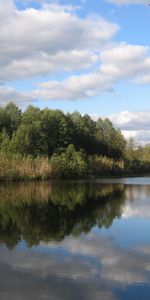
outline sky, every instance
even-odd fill
[[[150,0],[56,0],[0,0],[0,105],[4,105],[11,101],[15,102],[20,108],[24,109],[30,104],[43,108],[60,109],[66,112],[78,111],[82,114],[89,113],[93,118],[104,117],[109,117],[117,128],[121,129],[126,138],[133,136],[140,144],[150,143],[150,23]]]

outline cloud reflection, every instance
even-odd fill
[[[12,251],[7,250],[2,247],[0,249],[0,299],[4,300],[9,298],[17,300],[32,299],[49,299],[56,300],[63,299],[68,300],[72,299],[103,300],[109,300],[116,299],[117,294],[112,291],[119,289],[122,285],[126,290],[129,286],[149,284],[150,258],[150,245],[140,246],[135,249],[123,249],[119,247],[114,243],[113,239],[104,237],[94,234],[88,235],[83,235],[76,239],[72,237],[66,238],[60,242],[42,243],[40,247],[30,249],[18,247]]]

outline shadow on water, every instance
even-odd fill
[[[99,184],[87,182],[47,182],[37,183],[8,184],[0,185],[0,243],[5,243],[7,247],[12,248],[21,240],[26,240],[28,246],[38,245],[42,241],[61,240],[67,235],[71,234],[78,237],[82,232],[88,233],[93,226],[104,227],[110,227],[115,217],[121,217],[122,207],[125,200],[125,186],[122,184]]]

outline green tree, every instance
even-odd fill
[[[77,112],[74,112],[74,113],[70,115],[72,120],[73,126],[73,134],[72,143],[76,148],[77,149],[83,149],[85,150],[87,154],[94,154],[96,149],[96,122],[93,121],[90,116],[86,114],[83,116],[81,116],[81,114]]]
[[[58,153],[54,153],[52,156],[50,161],[52,169],[52,172],[55,177],[62,178],[79,177],[85,175],[87,170],[87,164],[84,155],[83,151],[76,151],[73,145],[69,145],[66,149],[66,150],[59,154]]]
[[[123,157],[125,152],[126,142],[123,136],[120,131],[115,129],[113,126],[113,125],[109,119],[101,120],[103,119],[98,119],[97,124],[97,138],[99,142],[100,147],[100,151],[99,154],[105,155],[109,157],[111,157],[115,159],[119,159]]]
[[[42,119],[43,129],[45,133],[47,143],[48,151],[48,155],[50,156],[55,152],[62,148],[64,148],[68,146],[70,142],[70,129],[68,125],[67,118],[64,114],[64,113],[59,110],[50,110],[46,108],[42,112]]]
[[[11,141],[10,137],[5,128],[1,131],[3,132],[0,132],[0,153],[7,154],[13,153],[11,142]]]
[[[41,126],[41,122],[37,122],[39,121],[29,124],[21,124],[16,133],[13,134],[12,141],[12,147],[15,153],[19,153],[25,155],[31,155],[35,156],[40,155],[46,155],[47,153],[47,145],[45,140],[45,136],[42,130]]]
[[[6,108],[0,108],[0,130],[1,132],[4,128],[11,137],[13,133],[13,132],[17,130],[17,129],[21,123],[21,111],[16,105],[11,102],[4,107]]]

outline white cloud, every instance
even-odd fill
[[[148,5],[149,4],[149,0],[106,0],[106,1],[117,5],[132,4],[137,4]]]
[[[74,100],[83,99],[95,96],[98,92],[103,93],[104,91],[108,91],[111,87],[111,83],[107,79],[106,77],[99,74],[99,72],[95,72],[90,74],[78,76],[72,76],[69,78],[62,81],[51,81],[47,82],[39,83],[39,89],[35,91],[31,94],[35,97],[42,99],[51,100],[49,99],[68,100]]]
[[[41,9],[27,8],[23,10],[19,10],[11,0],[6,1],[2,0],[0,4],[0,23],[1,27],[0,36],[0,79],[10,80],[33,76],[37,76],[47,74],[52,74],[55,72],[75,70],[81,68],[87,68],[95,62],[95,57],[100,50],[110,41],[118,29],[118,25],[107,21],[100,16],[97,16],[81,18],[77,15],[72,6],[64,6],[57,4],[43,4]]]
[[[115,127],[119,128],[127,139],[128,138],[132,137],[136,139],[135,140],[140,142],[141,144],[145,144],[149,142],[150,142],[150,111],[140,112],[136,112],[122,111],[121,113],[115,114],[109,116]]]
[[[65,71],[76,71],[81,69],[88,68],[92,65],[96,63],[97,59],[97,55],[88,51],[81,51],[71,50],[73,51],[61,52],[51,55],[49,55],[43,52],[39,53],[31,58],[24,58],[20,60],[15,60],[11,62],[8,66],[2,66],[1,68],[2,76],[3,80],[7,80],[9,75],[9,79],[13,80],[15,77],[20,79],[27,78],[37,76],[43,76],[48,74],[59,73],[59,74]]]
[[[120,126],[123,130],[144,130],[149,130],[150,126],[150,111],[140,112],[135,112],[123,111],[118,114],[111,115],[110,117],[113,122],[116,126]]]
[[[22,93],[16,91],[12,88],[8,87],[5,91],[8,97],[11,89],[13,102],[15,98],[14,94],[21,96],[21,101],[26,99],[51,100],[77,100],[91,98],[106,92],[110,92],[114,90],[116,84],[122,80],[128,80],[135,84],[150,84],[150,51],[149,47],[134,45],[129,45],[125,43],[115,44],[114,46],[113,38],[119,28],[118,25],[108,21],[100,16],[94,16],[81,18],[77,13],[78,7],[74,7],[70,5],[61,5],[57,3],[49,3],[52,1],[38,1],[42,4],[38,10],[27,5],[25,9],[19,10],[15,4],[17,1],[10,0],[6,1],[2,0],[0,3],[0,23],[1,27],[0,36],[0,80],[8,81],[19,80],[26,78],[34,78],[35,82],[40,81],[35,90],[34,89],[30,92]],[[44,76],[53,75],[58,75],[64,75],[62,80],[48,80],[44,83]],[[7,101],[7,96],[1,88],[0,93],[0,100],[4,94],[3,102]],[[28,3],[33,1],[25,1]]]
[[[135,45],[129,45],[125,43],[120,44],[115,46],[110,50],[106,50],[102,52],[99,58],[99,67],[93,72],[86,74],[82,74],[78,76],[72,76],[64,80],[60,81],[51,81],[39,83],[39,89],[32,93],[36,97],[49,100],[53,99],[64,100],[74,100],[93,97],[101,93],[108,92],[113,90],[115,84],[122,80],[129,80],[133,82],[138,82],[141,78],[141,83],[146,73],[150,77],[150,63],[149,48],[147,47]]]
[[[14,88],[5,86],[1,85],[3,86],[0,86],[0,105],[2,106],[11,101],[19,105],[19,106],[23,106],[24,103],[29,104],[31,101],[31,103],[35,101],[34,97],[32,97],[28,94],[30,93],[22,92],[17,92]]]

